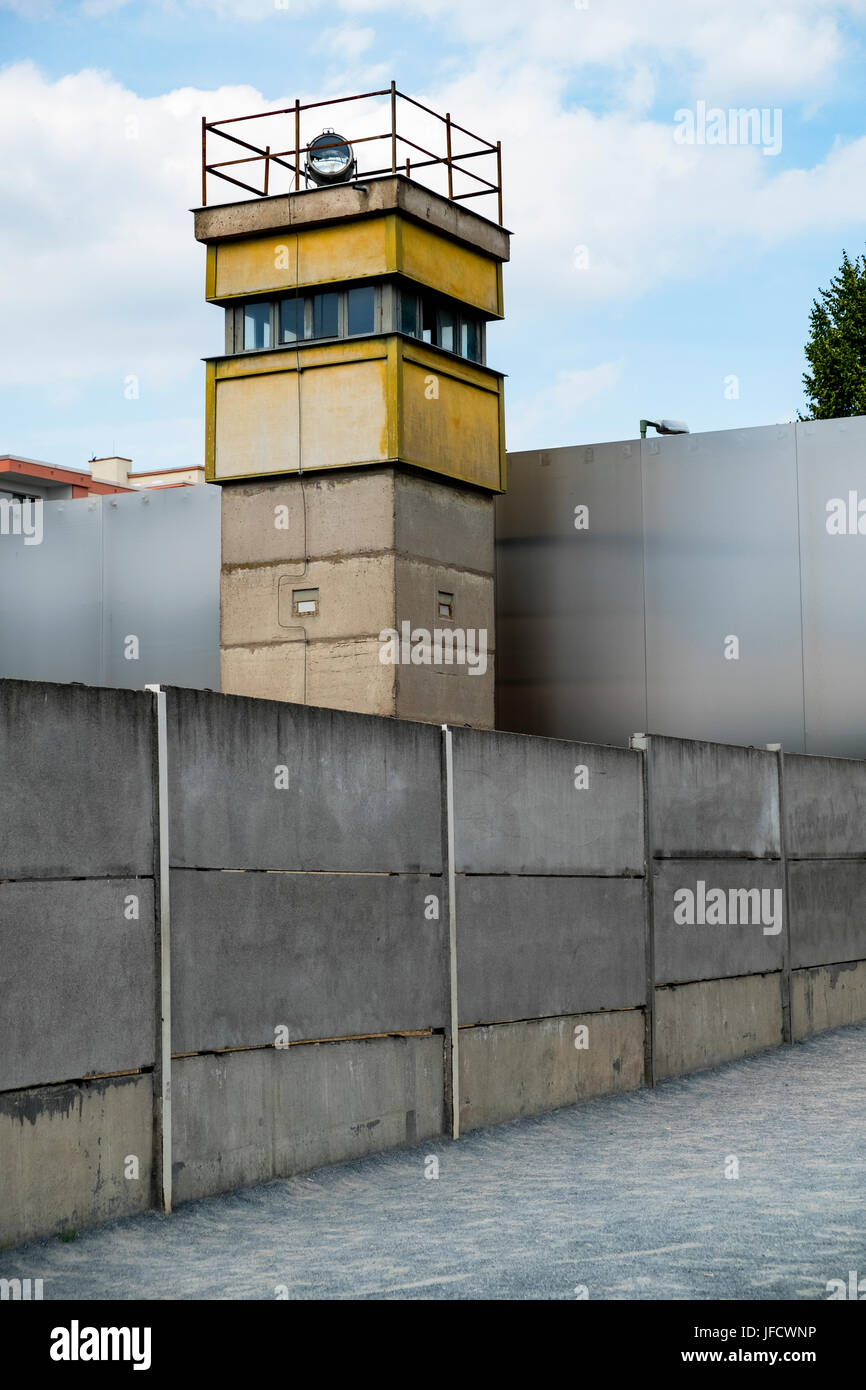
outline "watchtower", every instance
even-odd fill
[[[487,363],[487,325],[503,317],[502,264],[509,256],[509,234],[501,225],[500,148],[402,96],[392,88],[340,101],[343,122],[358,102],[358,134],[349,138],[328,129],[302,142],[302,124],[322,121],[322,103],[202,125],[203,201],[213,176],[237,184],[256,197],[195,210],[195,237],[207,246],[206,298],[225,313],[225,352],[207,360],[206,477],[222,486],[221,661],[224,691],[424,720],[490,726],[493,722],[493,497],[505,487],[503,376]],[[500,219],[494,222],[465,206],[466,198],[487,195]],[[422,127],[444,133],[444,154],[422,147]],[[217,139],[229,142],[231,159],[209,163],[208,146]],[[411,137],[396,121],[399,100],[409,105]],[[390,130],[365,134],[383,116],[390,109]],[[251,143],[260,125],[269,144]],[[384,144],[384,166],[371,168]]]

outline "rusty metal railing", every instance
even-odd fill
[[[377,142],[389,145],[384,166],[359,168],[355,178],[363,180],[399,173],[417,177],[418,171],[442,170],[448,199],[458,201],[479,197],[496,197],[498,222],[502,226],[501,142],[491,143],[452,120],[450,112],[443,116],[398,90],[393,80],[388,88],[343,98],[303,104],[297,99],[292,107],[212,122],[202,117],[202,206],[207,206],[208,176],[215,177],[236,186],[257,197],[268,197],[276,191],[298,191],[306,175],[301,163],[312,147],[301,142],[301,114],[354,102],[369,102],[388,97],[390,108],[389,129],[368,134],[340,133],[353,150],[368,144],[374,153]],[[437,154],[398,129],[398,104],[402,100],[444,126],[445,150]],[[250,121],[276,121],[287,117],[292,123],[286,148],[274,148],[272,144],[258,145],[227,131],[224,127]],[[208,162],[208,140],[225,140],[249,152],[235,158]],[[243,166],[263,164],[261,188],[237,176]],[[465,165],[479,159],[491,161],[496,171],[492,180]],[[288,173],[288,189],[272,187],[272,168]],[[455,133],[473,144],[469,149],[453,152]],[[464,180],[481,187],[464,187]]]

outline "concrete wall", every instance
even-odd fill
[[[791,926],[792,1008],[794,1036],[801,1037],[863,1018],[866,1008],[866,974],[862,945],[866,916],[866,825],[862,816],[866,786],[866,764],[844,759],[790,755],[785,758],[785,830],[788,860]]]
[[[166,691],[168,822],[159,825],[157,703],[152,693],[2,682],[0,703],[0,1241],[11,1243],[159,1205],[162,1130],[170,1124],[176,1202],[634,1087],[866,1018],[866,837],[857,815],[866,780],[864,764],[660,738],[626,749],[423,724],[193,690]],[[171,1118],[162,1107],[160,877],[167,856],[170,906]],[[758,915],[732,922],[726,905],[734,901]],[[715,890],[726,906],[723,921],[705,910]],[[692,920],[676,916],[685,889],[692,894]]]
[[[780,1043],[783,1039],[783,982],[788,924],[781,843],[778,754],[770,751],[652,736],[647,751],[650,803],[649,842],[652,876],[655,1073],[662,1078],[705,1067]]]

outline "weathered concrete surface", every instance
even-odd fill
[[[454,484],[449,486],[398,468],[382,467],[320,475],[291,476],[222,485],[222,566],[275,563],[294,565],[302,579],[303,562],[394,551],[423,560],[488,574],[494,571],[493,498],[476,490]]]
[[[741,855],[758,858],[780,854],[777,756],[763,750],[656,736],[651,737],[653,824],[653,853],[659,856],[675,858]]]
[[[786,849],[789,857],[866,857],[866,763],[849,759],[785,754],[785,773]]]
[[[850,962],[793,971],[791,985],[792,1031],[795,1039],[800,1039],[844,1025],[862,1023],[866,1018],[866,961]]]
[[[436,563],[489,575],[494,574],[494,498],[486,493],[453,482],[445,486],[422,475],[398,469],[394,476],[394,542],[397,553]]]
[[[634,1089],[643,1083],[645,1022],[643,1010],[632,1009],[460,1029],[460,1132],[552,1110],[608,1092]],[[576,1047],[576,1028],[588,1029],[587,1047]]]
[[[449,665],[398,666],[389,668],[395,671],[395,706],[397,718],[438,724],[466,723],[479,730],[492,729],[494,721],[494,680],[495,654],[491,648],[486,657],[487,670],[481,677],[469,675],[467,666]]]
[[[323,1164],[344,1161],[441,1134],[443,1123],[443,1043],[441,1034],[422,1037],[375,1039],[246,1051],[176,1060],[173,1069],[174,1138],[173,1147],[175,1198],[178,1202],[302,1171]]]
[[[19,681],[0,681],[0,782],[4,797],[0,822],[0,873],[7,878],[62,878],[152,873],[152,801],[151,782],[153,697],[147,693]]]
[[[458,871],[478,873],[616,875],[642,873],[644,863],[641,755],[625,750],[503,733],[476,733],[463,729],[453,730],[454,745],[456,866]],[[586,769],[587,786],[575,787],[584,777],[580,769]]]
[[[153,1065],[155,1041],[153,884],[148,878],[62,882],[0,883],[0,1091],[51,1083]]]
[[[287,1027],[289,1040],[332,1038],[443,1027],[447,1019],[447,924],[441,878],[429,876],[207,872],[172,871],[173,1051],[194,1052],[230,1047],[273,1045],[277,1026]]]
[[[252,645],[303,638],[310,641],[377,637],[382,630],[395,626],[394,557],[387,554],[310,561],[299,578],[298,567],[282,564],[256,565],[222,569],[220,589],[221,646]],[[318,589],[320,610],[315,614],[295,615],[293,609],[294,590]]]
[[[490,655],[487,673],[470,677],[469,685],[486,685],[492,676],[492,656],[495,646],[493,576],[464,571],[443,563],[402,557],[397,560],[395,569],[397,630],[403,621],[409,621],[413,629],[422,628],[430,632],[436,629],[478,633],[483,630],[485,646]],[[453,619],[443,619],[438,616],[437,595],[441,589],[454,595]],[[412,670],[420,672],[440,671],[439,667],[413,665]],[[442,664],[441,673],[452,674],[455,668]]]
[[[644,887],[642,879],[488,876],[458,876],[456,887],[460,1021],[469,1024],[538,1018],[643,1005],[646,993],[644,950]]]
[[[660,1080],[715,1066],[722,1062],[781,1045],[782,1039],[781,975],[777,973],[656,988],[656,1079]]]
[[[324,478],[284,477],[226,486],[222,506],[222,565],[220,586],[222,683],[223,691],[436,723],[453,722],[491,728],[494,717],[493,499],[468,487],[435,481],[391,467]],[[383,664],[379,634],[401,629],[404,622],[412,631],[442,628],[484,633],[483,662],[464,664]],[[319,612],[302,616],[293,613],[293,590],[318,589]],[[453,619],[442,620],[436,599],[440,589],[454,595]]]
[[[300,584],[305,560],[333,559],[342,556],[382,553],[394,547],[394,469],[383,468],[330,475],[285,476],[246,483],[227,483],[221,489],[222,567],[268,563],[292,565]]]
[[[781,862],[743,859],[715,860],[655,861],[654,876],[655,967],[657,984],[761,973],[781,969],[785,928]],[[689,890],[695,898],[695,917],[700,882],[704,883],[707,896],[714,888],[725,893],[724,913],[728,924],[680,924],[673,919],[675,910],[681,910],[682,899],[674,900],[679,890]],[[743,890],[759,890],[761,897],[744,900],[741,895],[732,901],[739,921],[731,926],[732,891],[742,894]]]
[[[399,174],[367,181],[364,194],[353,184],[304,190],[290,194],[194,209],[196,240],[207,242],[330,222],[341,222],[348,218],[375,216],[399,209],[415,219],[504,261],[509,259],[510,233],[485,217]]]
[[[547,1116],[388,1153],[179,1208],[167,1219],[153,1212],[83,1235],[74,1244],[40,1243],[0,1255],[0,1277],[43,1277],[45,1299],[392,1300],[573,1300],[583,1284],[590,1300],[741,1300],[767,1302],[767,1322],[812,1323],[808,1309],[780,1317],[778,1300],[825,1301],[828,1281],[863,1267],[862,1078],[866,1057],[866,1027],[847,1030],[650,1089],[603,1097]],[[438,1179],[429,1181],[431,1154],[438,1158]],[[731,1155],[739,1159],[737,1177],[729,1179]]]
[[[791,928],[791,958],[793,967],[832,964],[841,961],[866,960],[866,861],[816,861],[792,862],[789,866]]]
[[[441,770],[440,731],[427,726],[317,708],[172,689],[168,701],[172,865],[177,867],[258,868],[352,872],[441,872],[440,782]],[[288,788],[277,788],[281,767],[288,768]]]
[[[113,1219],[148,1209],[151,1201],[150,1186],[153,1112],[150,1074],[17,1091],[0,1097],[0,1173],[3,1179],[0,1206],[0,1245],[8,1245]],[[130,1156],[138,1159],[138,1178],[126,1178]]]
[[[341,710],[362,709],[368,714],[393,718],[396,702],[396,668],[379,662],[380,642],[377,638],[305,642],[300,632],[286,642],[224,648],[220,651],[222,693],[243,695],[254,690],[256,699],[291,702]]]

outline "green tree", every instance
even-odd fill
[[[843,262],[827,289],[820,289],[810,314],[810,337],[804,351],[812,371],[802,375],[810,413],[798,415],[801,420],[838,418],[866,414],[866,256],[856,257],[853,263],[843,250]]]

